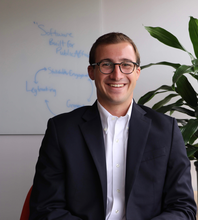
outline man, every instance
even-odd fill
[[[132,40],[122,33],[110,33],[100,37],[94,44],[90,52],[90,64],[88,71],[90,78],[95,81],[97,93],[97,100],[93,106],[87,106],[55,117],[49,120],[47,130],[43,140],[37,164],[30,204],[30,220],[39,220],[43,219],[52,220],[58,219],[65,220],[162,220],[195,220],[196,210],[191,183],[190,170],[190,164],[187,157],[183,140],[175,119],[156,112],[146,107],[137,105],[133,99],[133,92],[140,73],[140,60],[138,51]]]

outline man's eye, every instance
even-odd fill
[[[125,67],[132,67],[133,66],[132,63],[122,63],[122,66]]]
[[[111,67],[112,65],[112,63],[106,62],[102,63],[101,62],[102,67]]]

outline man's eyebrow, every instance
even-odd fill
[[[121,60],[120,58],[120,62],[125,62],[123,61],[132,62],[136,62],[131,60],[131,59],[126,58],[122,58]],[[113,62],[114,64],[114,61],[113,60],[109,58],[105,58],[105,59],[100,60],[100,62],[104,61]]]
[[[133,60],[127,58],[123,58],[123,59],[120,60],[122,61],[133,62],[135,61],[131,61]]]
[[[105,61],[108,61],[113,62],[111,59],[107,58],[103,59],[99,62]]]

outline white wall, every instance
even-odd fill
[[[117,1],[119,0],[102,0],[101,16],[102,28],[102,32],[117,31],[123,32],[130,36],[136,43],[140,52],[142,60],[142,65],[152,62],[156,62],[164,60],[176,62],[183,62],[188,64],[189,60],[187,55],[183,52],[166,47],[155,40],[148,34],[142,25],[153,26],[160,26],[168,30],[176,35],[187,49],[192,50],[188,35],[188,26],[189,16],[198,17],[197,9],[198,5],[197,0],[190,0],[186,1],[176,0],[152,0],[148,1],[140,0],[135,1],[129,0]],[[6,220],[19,219],[23,203],[28,190],[32,184],[33,175],[36,161],[38,156],[38,152],[43,135],[1,135],[0,140],[0,219]],[[146,92],[159,86],[164,83],[169,84],[172,73],[172,70],[168,68],[153,68],[143,71],[137,85],[135,93],[135,99],[137,100]],[[196,191],[196,176],[193,164],[192,166],[192,173],[193,187]],[[1,100],[1,104],[6,105],[5,100]]]
[[[23,204],[27,193],[32,183],[35,168],[35,164],[37,160],[38,156],[39,147],[43,136],[39,135],[25,136],[12,135],[10,136],[0,136],[0,198],[0,219],[4,220],[19,219]]]

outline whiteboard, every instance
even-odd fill
[[[93,43],[101,34],[101,8],[100,1],[96,0],[36,0],[32,1],[18,0],[1,0],[0,7],[0,101],[0,134],[42,134],[45,132],[47,120],[52,117],[61,113],[70,111],[80,106],[93,104],[96,98],[94,83],[88,77],[87,71],[89,51]]]

